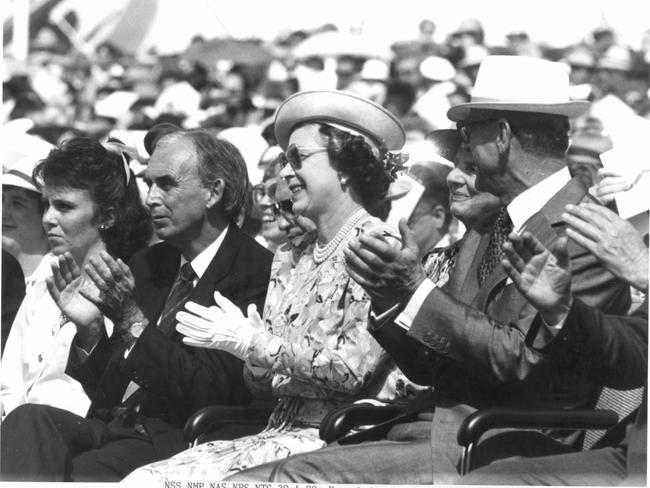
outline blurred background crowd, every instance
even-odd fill
[[[18,26],[9,15],[4,24],[3,101],[2,123],[23,118],[31,120],[28,131],[54,144],[71,135],[106,136],[111,130],[147,130],[158,122],[170,122],[185,127],[203,127],[217,131],[232,127],[251,127],[270,145],[275,144],[268,126],[275,109],[284,98],[301,89],[346,89],[378,102],[402,118],[410,141],[420,141],[429,131],[451,126],[445,115],[450,105],[468,100],[479,63],[487,54],[523,54],[567,62],[570,67],[575,99],[599,100],[611,94],[641,117],[650,117],[650,29],[645,32],[639,44],[629,45],[616,27],[603,23],[577,35],[579,42],[562,47],[532,38],[526,31],[513,29],[497,44],[489,44],[481,19],[458,18],[456,27],[442,39],[436,28],[436,16],[423,17],[408,39],[398,39],[388,26],[383,44],[365,33],[362,26],[340,28],[331,23],[303,29],[285,30],[278,19],[278,33],[273,39],[210,37],[198,32],[187,46],[160,53],[155,45],[142,50],[142,45],[155,15],[157,1],[132,1],[100,22],[92,31],[81,34],[80,15],[73,9],[63,9],[60,1],[27,2],[30,6],[27,50],[18,45]],[[215,16],[215,32],[222,31]]]

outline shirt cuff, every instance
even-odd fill
[[[128,346],[123,355],[124,359],[128,358],[129,355],[131,351],[135,345],[137,341],[136,339],[130,346]]]
[[[414,319],[427,297],[435,287],[434,283],[430,279],[426,278],[419,286],[413,295],[400,315],[396,318],[395,323],[407,331],[409,331]]]
[[[97,344],[96,343],[90,351],[87,351],[73,342],[73,346],[79,359],[83,362],[85,362],[92,353],[94,350]]]
[[[554,330],[560,330],[563,326],[566,320],[566,316],[563,318],[562,318],[560,322],[556,324],[548,324],[542,317],[542,321],[549,329]]]
[[[378,315],[371,307],[370,312],[370,316],[373,323],[380,324],[385,321],[387,317],[392,315],[397,310],[402,306],[398,303],[392,307],[382,313]]]

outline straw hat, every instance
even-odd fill
[[[447,113],[448,118],[453,121],[460,121],[467,118],[471,109],[513,111],[552,114],[575,117],[585,112],[589,106],[588,101],[571,101],[569,97],[569,71],[566,64],[525,56],[514,56],[494,55],[486,57],[480,66],[472,93],[471,101],[451,107]]]
[[[309,122],[317,122],[328,123],[355,131],[366,137],[379,147],[392,151],[399,151],[405,143],[405,131],[397,117],[381,106],[371,101],[348,92],[338,91],[306,91],[297,93],[286,99],[280,106],[276,114],[275,125],[275,134],[279,145],[286,151],[291,133],[298,124]]]

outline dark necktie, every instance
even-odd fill
[[[512,223],[505,206],[500,211],[493,225],[490,235],[487,248],[477,270],[479,286],[482,286],[487,278],[500,263],[503,256],[502,246],[512,229]]]
[[[186,262],[181,268],[180,273],[173,285],[162,312],[159,324],[159,330],[167,335],[174,327],[176,322],[175,316],[177,312],[188,298],[193,288],[193,279],[196,276],[189,262]]]

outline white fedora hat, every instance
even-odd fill
[[[453,121],[461,121],[467,118],[471,109],[513,111],[563,115],[571,118],[583,114],[589,108],[589,101],[571,101],[569,97],[569,70],[566,64],[525,56],[515,56],[493,55],[485,58],[480,65],[470,102],[456,105],[450,108],[446,115]]]
[[[25,156],[11,166],[8,171],[2,174],[1,181],[3,187],[8,186],[18,187],[27,190],[41,194],[41,192],[37,187],[32,177],[33,170],[41,160],[34,156]],[[47,156],[45,153],[43,157]]]
[[[307,91],[297,93],[289,97],[281,104],[276,113],[275,124],[275,134],[279,145],[286,151],[291,133],[298,124],[309,122],[319,122],[341,126],[357,132],[365,136],[378,146],[390,151],[398,151],[403,147],[405,140],[405,131],[397,117],[381,106],[369,100],[349,92],[337,91]]]

